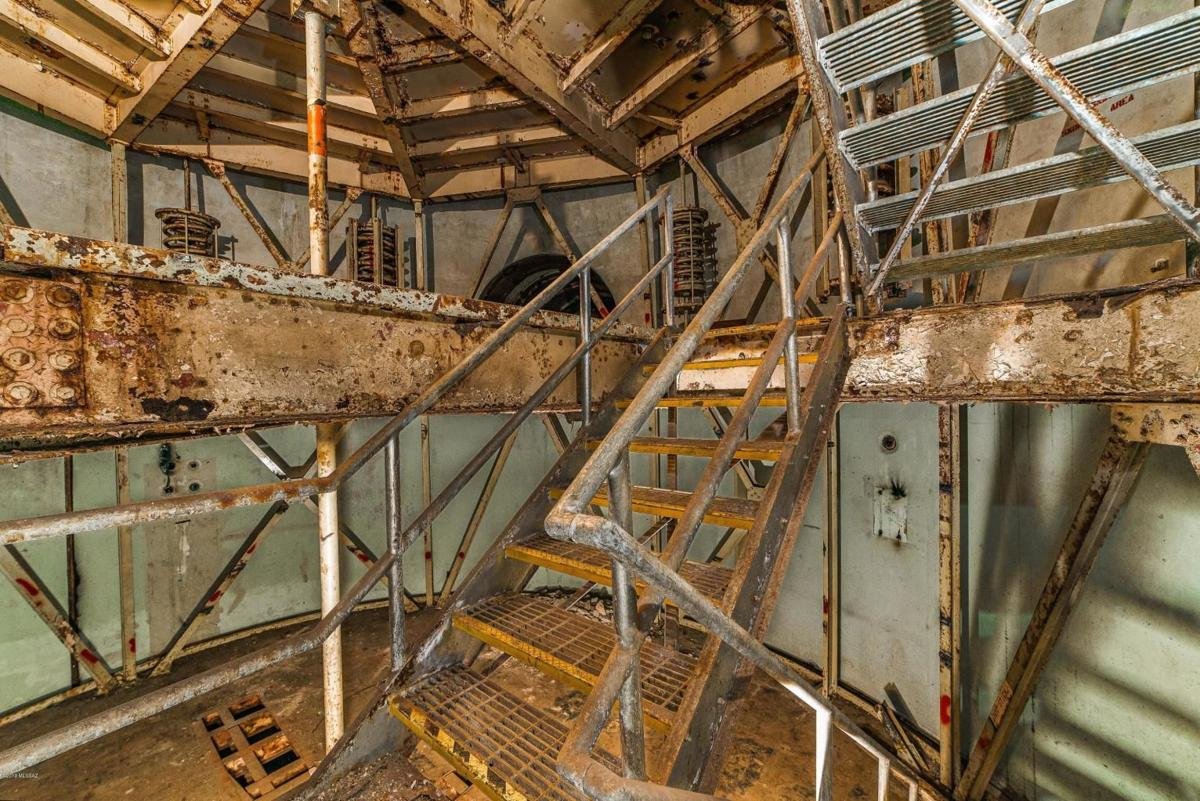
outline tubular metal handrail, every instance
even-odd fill
[[[787,361],[795,362],[795,296],[806,296],[817,273],[812,264],[824,259],[834,236],[828,233],[818,245],[798,289],[793,289],[788,244],[788,211],[822,157],[819,152],[787,189],[706,302],[561,497],[544,522],[550,536],[596,547],[611,556],[625,577],[631,571],[650,586],[638,632],[627,631],[635,622],[614,614],[619,640],[559,755],[558,769],[570,782],[592,798],[608,801],[643,798],[655,801],[697,801],[714,797],[651,783],[629,767],[643,762],[644,753],[624,754],[625,776],[620,776],[590,756],[618,698],[624,706],[630,686],[638,687],[638,658],[648,621],[667,597],[724,642],[781,683],[817,715],[816,784],[820,801],[831,798],[830,745],[834,726],[875,757],[879,767],[879,800],[884,800],[893,771],[908,784],[910,799],[915,799],[922,782],[855,723],[817,694],[803,677],[679,575],[678,570],[752,415],[783,352]],[[590,513],[587,505],[605,480],[614,486],[628,468],[628,447],[710,328],[720,318],[754,259],[774,235],[778,243],[782,319],[736,413],[705,470],[666,549],[658,555],[639,544],[622,524],[631,515],[610,496],[611,520]],[[799,435],[800,390],[795,369],[784,369],[789,440]],[[622,715],[622,750],[628,751],[631,742],[644,751],[644,744],[629,736],[626,715]],[[613,570],[614,596],[620,591],[617,569]],[[830,229],[842,227],[842,217],[839,213]]]
[[[603,320],[593,325],[588,314],[580,314],[581,332],[579,345],[532,394],[398,537],[334,608],[309,629],[235,661],[181,681],[0,753],[0,779],[16,772],[284,660],[319,647],[415,541],[512,434],[574,370],[590,370],[587,355],[620,318],[660,277],[669,288],[674,268],[670,234],[663,236],[663,255]],[[672,199],[666,186],[585,254],[459,363],[385,424],[330,475],[320,479],[295,479],[165,502],[157,501],[0,524],[4,543],[84,531],[117,524],[139,523],[257,503],[302,499],[318,493],[333,491],[394,439],[397,433],[427,410],[494,352],[531,316],[579,275],[586,292],[587,276],[595,259],[640,221],[660,212],[668,232]],[[591,397],[585,393],[584,403],[590,407]],[[580,301],[591,302],[585,293]]]

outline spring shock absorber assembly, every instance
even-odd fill
[[[189,159],[184,161],[184,190],[185,202],[183,208],[164,207],[156,210],[154,215],[160,220],[162,246],[167,249],[187,254],[215,257],[217,253],[217,243],[216,232],[221,224],[216,218],[192,209],[191,184],[191,167]]]
[[[359,282],[380,284],[404,289],[403,252],[397,227],[386,226],[378,212],[377,201],[371,198],[371,218],[365,222],[351,219],[347,231],[347,250],[350,262],[350,274]]]

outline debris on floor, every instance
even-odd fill
[[[221,765],[230,778],[243,792],[243,797],[257,801],[271,801],[298,787],[308,779],[311,770],[279,725],[259,693],[251,693],[232,703],[201,715],[200,723]]]

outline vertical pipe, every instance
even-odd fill
[[[589,267],[582,270],[579,276],[579,315],[581,344],[586,345],[591,341],[591,301],[590,297],[591,271]],[[592,399],[591,390],[591,350],[585,350],[579,363],[578,374],[578,382],[581,410],[581,424],[585,428],[590,424]]]
[[[643,710],[641,697],[639,656],[634,654],[633,667],[621,690],[619,713],[625,777],[633,779],[644,779],[646,775]],[[612,560],[612,579],[614,610],[614,622],[619,648],[632,649],[638,647],[637,626],[637,600],[630,574],[623,563]],[[627,450],[611,471],[608,480],[611,509],[614,521],[627,531],[633,531],[633,518],[629,456]]]
[[[424,291],[429,289],[428,283],[426,236],[426,225],[423,201],[418,198],[413,200],[414,220],[415,279],[417,289]]]
[[[67,621],[73,629],[78,630],[78,597],[79,579],[75,535],[67,534],[65,538],[65,550],[67,593]],[[69,454],[63,457],[63,479],[64,511],[68,513],[74,511],[74,475],[73,456]],[[72,687],[77,686],[81,678],[79,662],[72,651],[70,662],[70,679]]]
[[[665,197],[665,207],[662,218],[663,222],[662,245],[664,257],[671,256],[663,272],[664,280],[664,288],[666,325],[672,328],[675,324],[675,312],[674,279],[675,268],[673,230],[673,219],[674,205],[673,196],[669,194]]]
[[[428,416],[421,416],[419,429],[420,435],[422,483],[422,510],[426,509],[432,504],[432,477],[430,420]],[[431,524],[426,526],[423,532],[425,584],[425,600],[426,606],[432,606],[434,601],[433,533]]]
[[[840,480],[839,433],[840,413],[835,413],[827,449],[826,520],[823,573],[823,628],[825,651],[823,678],[823,689],[826,697],[833,697],[840,683]]]
[[[315,275],[327,275],[329,268],[328,214],[327,206],[326,93],[325,73],[326,51],[325,37],[326,21],[318,12],[306,11],[305,16],[309,228],[310,240],[310,272]],[[327,614],[340,601],[340,576],[338,518],[338,496],[336,492],[325,492],[318,497],[318,528],[322,615]],[[340,627],[322,644],[322,658],[326,749],[331,751],[343,733],[343,708],[341,631]],[[337,427],[332,424],[318,424],[316,430],[317,476],[328,476],[337,466]]]
[[[777,265],[781,295],[781,318],[789,328],[786,335],[784,363],[787,425],[789,433],[797,433],[800,429],[800,386],[795,328],[795,290],[792,270],[788,222],[786,216],[776,226],[777,256]]]
[[[939,571],[939,734],[940,778],[943,785],[953,787],[961,768],[960,692],[961,568],[961,407],[956,404],[940,404],[938,410],[939,460],[939,514],[938,537]]]
[[[136,680],[136,629],[133,564],[133,527],[121,526],[117,528],[120,605],[120,624],[122,649],[122,678],[127,681]],[[116,492],[118,505],[125,505],[132,502],[129,482],[128,449],[119,447],[116,452]]]
[[[384,455],[386,522],[389,549],[394,557],[389,572],[389,606],[391,629],[391,665],[394,673],[404,665],[407,650],[406,635],[405,604],[401,542],[403,533],[401,502],[401,478],[399,446],[399,433],[385,445]]]

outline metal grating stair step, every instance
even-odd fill
[[[1080,48],[1051,60],[1089,100],[1108,97],[1200,70],[1200,7]],[[860,169],[917,153],[948,140],[977,89],[971,86],[849,129],[841,134],[840,150]],[[971,132],[977,134],[1060,110],[1056,102],[1022,72],[1002,81],[990,97]]]
[[[541,670],[554,678],[584,690],[591,690],[616,644],[614,628],[563,608],[543,598],[524,594],[514,594],[491,598],[464,611],[455,613],[453,620],[455,627]],[[695,658],[647,640],[641,651],[641,674],[646,713],[654,724],[669,725],[672,713],[678,709],[695,668]]]
[[[1066,153],[1036,162],[947,183],[936,190],[920,219],[927,220],[955,216],[1129,179],[1128,173],[1101,147],[1095,146],[1073,153]],[[1164,172],[1200,163],[1200,121],[1193,121],[1130,139],[1159,170]],[[859,206],[858,218],[873,231],[895,228],[903,223],[919,192],[910,192]]]
[[[691,497],[690,492],[642,486],[634,486],[631,493],[633,511],[658,517],[681,518]],[[758,501],[747,499],[718,497],[713,500],[704,516],[704,523],[746,529],[752,528],[758,509]],[[593,504],[603,507],[608,507],[607,491],[599,490],[592,500]],[[550,495],[555,498],[561,497],[561,490],[553,489]]]
[[[888,275],[889,282],[947,275],[967,270],[1002,264],[1010,265],[1119,249],[1150,246],[1176,241],[1187,235],[1174,219],[1167,215],[1158,216],[971,248],[965,248],[897,262]]]
[[[819,43],[822,63],[839,92],[844,92],[874,81],[981,37],[981,31],[955,4],[946,0],[904,0],[825,36]],[[1015,21],[1023,5],[1023,0],[995,0],[994,5],[1011,20]],[[1052,0],[1046,3],[1042,13],[1067,4],[1072,0]]]
[[[677,394],[661,398],[655,405],[659,408],[735,408],[741,405],[744,397],[740,394],[708,391],[704,392],[681,392]],[[779,392],[767,392],[757,406],[764,407],[781,408],[785,406],[785,396]],[[617,402],[618,408],[626,408],[631,401],[626,400],[621,400]]]
[[[611,585],[611,560],[599,550],[588,546],[556,540],[543,533],[509,546],[505,549],[506,556],[599,584]],[[718,565],[686,561],[679,572],[683,578],[711,600],[720,603],[732,578],[732,570]]]
[[[717,370],[745,368],[758,368],[762,363],[762,359],[758,357],[745,357],[743,358],[713,359],[690,361],[684,364],[681,371]],[[797,362],[803,364],[812,364],[816,362],[817,356],[816,352],[798,353]],[[643,374],[650,375],[659,366],[656,362],[642,366]],[[783,365],[782,357],[778,364]]]
[[[509,801],[583,801],[587,798],[558,775],[554,763],[568,733],[568,724],[522,701],[491,680],[460,667],[450,667],[426,677],[389,699],[392,713],[414,732],[432,745],[460,771],[490,795]],[[598,751],[596,757],[618,771],[619,763],[611,756]]]
[[[674,455],[711,458],[719,443],[718,439],[698,439],[671,437],[637,437],[630,442],[630,451],[640,453]],[[736,459],[767,461],[774,461],[778,459],[785,443],[778,439],[758,439],[741,442],[735,454]],[[594,448],[599,444],[599,440],[589,440],[589,447]]]

